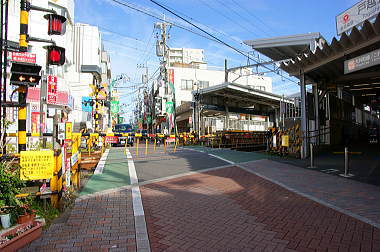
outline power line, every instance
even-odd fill
[[[241,4],[237,3],[235,0],[231,0],[234,4],[245,12],[250,16],[256,19],[260,22],[265,26],[269,28],[269,30],[270,30],[274,33],[276,33],[272,28],[263,21],[257,16],[252,13],[250,13],[247,9],[242,7]]]
[[[249,59],[251,59],[258,63],[260,63],[257,59],[251,58],[249,54],[242,51],[233,46],[232,46],[206,31],[200,27],[196,25],[167,8],[154,0],[150,0],[150,1],[167,11],[189,24],[193,26],[199,30],[205,33],[211,37],[218,41],[229,48],[248,58]],[[281,75],[284,78],[288,79],[288,80],[298,84],[298,83],[291,79]],[[264,65],[261,66],[271,71],[273,70],[269,68]],[[277,74],[279,73],[274,72]]]
[[[214,8],[210,5],[204,0],[201,0],[202,2],[215,12],[219,14],[225,18],[226,19],[240,27],[247,31],[251,33],[256,33],[252,31],[246,27],[238,23],[234,20],[220,11],[215,8]],[[224,4],[221,5],[225,8],[226,8]]]
[[[176,27],[187,31],[197,35],[215,42],[218,42],[213,39],[205,36],[193,30],[178,24],[173,22],[169,22],[169,21],[157,16],[146,11],[138,8],[126,3],[127,2],[122,2],[118,0],[109,0],[128,8],[132,9],[149,16],[151,17],[159,20],[170,24],[171,25],[176,26]]]
[[[255,29],[258,29],[265,33],[265,34],[269,36],[271,35],[267,33],[267,32],[263,30],[258,26],[257,27],[251,24],[251,21],[249,20],[245,17],[238,13],[233,7],[234,6],[229,6],[227,7],[225,3],[224,3],[219,0],[213,0],[217,2],[221,5],[221,6],[229,11],[231,11],[238,17],[245,20],[246,23]],[[254,33],[257,35],[258,35],[255,31]]]

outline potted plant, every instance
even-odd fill
[[[17,221],[18,224],[21,224],[33,221],[36,216],[36,211],[32,209],[31,209],[29,204],[23,204],[20,206],[16,207]]]
[[[0,200],[1,212],[4,217],[0,218],[6,222],[10,219],[17,217],[16,209],[21,205],[20,199],[16,198],[16,195],[20,193],[20,189],[26,184],[21,180],[19,174],[19,167],[12,162],[8,162],[1,160],[0,165]],[[14,216],[8,216],[9,214]]]
[[[5,206],[5,204],[4,200],[0,200],[0,214],[1,224],[4,229],[9,228],[11,225],[11,218],[8,206]]]

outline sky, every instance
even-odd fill
[[[75,0],[75,22],[85,23],[98,26],[101,32],[104,46],[110,55],[111,59],[112,76],[115,77],[120,74],[124,74],[129,77],[129,81],[119,82],[122,94],[120,99],[125,105],[126,117],[131,117],[132,105],[136,95],[132,90],[141,82],[142,73],[146,71],[141,65],[148,66],[149,76],[155,72],[159,65],[159,60],[155,53],[155,46],[157,29],[154,29],[154,24],[161,21],[155,18],[119,4],[124,3],[152,15],[172,22],[202,35],[201,36],[174,26],[170,28],[169,47],[184,48],[197,48],[204,49],[205,59],[209,66],[224,67],[224,59],[228,60],[228,67],[247,65],[248,58],[225,46],[208,39],[204,38],[205,34],[171,14],[149,0]],[[224,42],[245,52],[253,53],[252,49],[242,43],[244,40],[248,40],[314,32],[320,32],[329,44],[336,33],[335,17],[358,2],[360,0],[320,0],[316,1],[304,0],[165,0],[154,0],[210,33]],[[298,92],[298,84],[287,79],[273,73],[266,75],[273,78],[273,92],[279,94],[290,94]]]

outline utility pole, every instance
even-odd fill
[[[41,143],[44,149],[46,147],[46,143],[45,139],[43,135],[43,125],[44,120],[43,120],[45,116],[44,115],[44,105],[46,101],[47,91],[47,77],[44,72],[45,71],[41,71],[41,76],[42,76],[41,80],[40,95],[40,111],[39,118],[40,120],[39,125],[40,123],[39,131],[40,145]]]

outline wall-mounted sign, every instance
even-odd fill
[[[55,165],[54,160],[54,151],[20,151],[20,164],[21,168],[20,173],[20,178],[23,180],[32,180],[49,179],[53,177],[54,165]]]
[[[344,73],[346,74],[354,72],[363,69],[376,65],[380,64],[380,49],[373,51],[348,60],[344,61]]]
[[[380,12],[380,1],[376,0],[362,0],[349,9],[345,11],[336,17],[336,24],[337,34],[340,35],[345,32],[349,30],[355,26],[360,24],[376,15]]]
[[[24,52],[11,52],[11,61],[16,62],[32,63],[36,63],[36,54],[32,53]]]

